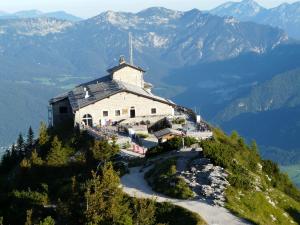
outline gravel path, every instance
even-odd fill
[[[230,213],[227,209],[217,206],[213,206],[201,200],[183,200],[173,199],[160,194],[154,192],[144,179],[144,172],[139,172],[140,167],[130,168],[130,174],[127,174],[122,177],[121,180],[123,191],[131,196],[142,198],[156,198],[156,201],[163,202],[167,201],[179,206],[183,207],[198,214],[211,225],[234,225],[251,224],[244,221]]]

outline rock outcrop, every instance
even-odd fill
[[[194,160],[190,164],[189,169],[181,172],[181,175],[198,197],[208,201],[215,205],[224,206],[225,200],[224,192],[229,183],[226,179],[228,175],[222,167],[218,166],[214,166],[209,159],[203,158],[199,158]]]

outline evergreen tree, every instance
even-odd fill
[[[27,136],[26,149],[26,153],[27,153],[32,150],[34,142],[34,133],[31,126],[30,126],[28,130]]]
[[[39,225],[55,225],[55,220],[50,216],[46,217],[43,221],[40,221]]]
[[[25,155],[25,144],[24,139],[22,134],[20,133],[17,140],[17,145],[16,147],[18,156],[21,158]]]
[[[31,168],[33,166],[39,166],[43,164],[43,162],[42,158],[38,156],[38,154],[36,150],[33,150],[29,159],[25,158],[21,161],[20,166],[23,168]]]
[[[239,135],[237,131],[232,131],[231,135],[231,139],[235,141],[237,141],[239,137]]]
[[[15,144],[13,143],[10,152],[11,150],[11,157],[14,159],[16,159],[18,156]]]
[[[255,140],[252,140],[250,148],[251,148],[251,150],[257,153],[258,153],[258,149],[257,144]]]
[[[31,164],[35,166],[39,166],[43,164],[43,161],[41,157],[40,158],[36,150],[34,149],[31,154],[30,160]]]
[[[20,167],[23,169],[27,169],[31,167],[31,164],[29,160],[25,158],[20,162]]]
[[[111,157],[118,153],[119,149],[117,145],[108,143],[108,141],[95,141],[94,145],[92,149],[93,158],[98,161],[104,162],[104,163],[108,161]]]
[[[26,213],[26,218],[25,225],[32,225],[33,224],[32,221],[32,215],[33,211],[31,210],[27,210]]]
[[[246,146],[244,139],[241,137],[239,137],[237,141],[240,147],[244,149]]]
[[[134,203],[134,224],[139,225],[151,225],[155,224],[155,210],[156,212],[155,201],[153,200],[148,200],[135,198],[133,199]]]
[[[43,122],[41,122],[39,130],[39,140],[38,142],[40,146],[42,146],[48,143],[49,139],[49,137],[47,127],[45,123]]]
[[[60,166],[65,164],[67,160],[67,156],[64,150],[63,149],[61,141],[60,142],[57,136],[55,136],[51,144],[51,148],[49,153],[47,157],[47,164],[51,166]]]
[[[107,225],[124,224],[132,224],[132,219],[128,205],[125,201],[122,191],[120,188],[120,181],[118,176],[116,172],[114,171],[111,162],[103,166],[102,172],[100,176],[93,172],[92,175],[92,179],[88,181],[87,185],[87,189],[85,194],[86,202],[86,208],[85,212],[87,224],[103,224]]]
[[[6,172],[11,168],[12,164],[11,151],[7,150],[3,155],[1,159],[0,168],[0,172]]]
[[[10,159],[11,166],[15,166],[16,164],[17,162],[18,164],[19,159],[19,155],[17,149],[16,150],[16,146],[13,142],[10,152],[10,156],[11,160]]]

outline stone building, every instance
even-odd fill
[[[98,79],[80,85],[68,92],[54,98],[49,101],[52,110],[52,124],[56,125],[68,119],[73,119],[75,125],[100,126],[108,125],[117,122],[131,118],[137,120],[145,120],[148,118],[160,118],[163,116],[170,116],[174,115],[175,104],[169,100],[162,98],[151,93],[152,85],[144,81],[144,75],[145,71],[142,68],[126,63],[123,57],[121,57],[118,65],[107,70],[109,74]]]

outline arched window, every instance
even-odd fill
[[[92,127],[93,125],[93,120],[91,115],[90,114],[86,114],[83,116],[83,120],[82,120],[85,125],[88,126]]]

